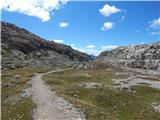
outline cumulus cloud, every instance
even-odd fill
[[[66,22],[61,22],[59,25],[59,27],[64,28],[68,26],[70,24]]]
[[[136,33],[137,33],[140,31],[138,30],[133,31]]]
[[[143,44],[141,45],[146,44],[146,42],[142,42],[139,44]]]
[[[156,29],[160,29],[160,18],[156,19],[155,19],[149,22],[149,28]]]
[[[82,52],[86,53],[90,55],[94,55],[97,56],[99,54],[101,53],[99,52],[102,52],[95,49],[88,49],[78,48],[76,49]]]
[[[94,49],[95,47],[95,45],[87,45],[86,48],[89,49]]]
[[[63,43],[65,41],[61,40],[50,40],[55,42],[58,43]]]
[[[105,22],[101,28],[102,31],[108,30],[113,28],[113,23],[111,22]]]
[[[122,16],[120,20],[120,22],[124,20],[125,18],[125,16]]]
[[[76,45],[72,44],[71,43],[71,47],[74,47]]]
[[[118,47],[117,45],[110,45],[102,46],[101,49],[97,50],[98,49],[94,49],[97,47],[93,45],[89,45],[85,47],[87,48],[82,48],[78,47],[73,44],[73,46],[71,45],[73,49],[86,53],[90,55],[94,55],[97,56],[102,52],[106,50],[110,50],[114,49]]]
[[[160,35],[160,31],[156,32],[150,32],[150,35]]]
[[[86,48],[82,48],[78,47],[73,44],[71,44],[71,47],[76,50],[86,53],[90,55],[94,55],[97,56],[101,51],[96,50],[95,47],[96,46],[92,47],[94,46],[90,46],[89,49],[86,45]],[[88,46],[89,46],[89,45],[88,44]]]
[[[87,45],[86,48],[78,48],[76,49],[80,51],[88,54],[97,56],[97,55],[101,52],[95,49],[97,47],[94,45]]]
[[[90,49],[86,48],[80,48],[75,46],[73,47],[72,48],[79,51],[86,53],[90,55],[94,55],[97,56],[102,52],[107,50],[111,50],[116,48],[119,46],[115,45],[105,45],[107,46],[102,46],[100,50],[98,50],[94,48]]]
[[[61,5],[62,6],[65,5],[67,2],[67,0],[1,0],[0,9],[5,10],[11,12],[18,12],[29,16],[33,16],[38,18],[42,20],[44,23],[44,21],[48,21],[51,17],[51,11],[56,10],[54,9],[59,9]]]
[[[117,45],[108,45],[100,47],[103,49],[101,50],[110,50],[114,49],[118,47]]]
[[[99,12],[103,15],[107,17],[108,17],[112,14],[114,14],[122,11],[120,9],[115,7],[116,6],[111,6],[108,4],[106,4],[102,7],[104,8],[99,9]]]
[[[81,48],[74,46],[72,46],[74,47],[72,48],[77,50],[88,54],[97,56],[99,54],[103,51],[107,50],[111,50],[116,48],[119,46],[115,45],[110,45],[102,46],[100,50],[95,49],[96,46],[92,45],[88,45],[88,46],[85,47],[87,48]]]
[[[160,18],[156,18],[158,19],[155,19],[147,23],[149,24],[147,29],[145,30],[149,31],[149,34],[152,35],[160,35]]]
[[[87,54],[96,56],[102,52],[95,49],[80,49],[80,51],[87,53]]]

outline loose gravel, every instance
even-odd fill
[[[63,71],[67,69],[64,69],[60,70],[56,70],[41,74],[35,74],[30,82],[32,85],[31,89],[29,90],[32,96],[33,101],[38,105],[34,111],[33,116],[33,120],[86,120],[86,118],[85,114],[81,111],[80,112],[77,108],[73,107],[73,105],[66,101],[61,97],[57,96],[55,92],[50,90],[49,86],[46,85],[42,79],[41,79],[43,75],[48,74],[54,72]]]

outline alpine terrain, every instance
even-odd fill
[[[100,53],[97,57],[78,51],[67,45],[57,43],[53,41],[46,40],[30,32],[23,28],[17,27],[16,25],[4,22],[1,22],[1,52],[2,56],[1,65],[2,72],[1,76],[2,94],[1,96],[2,100],[2,119],[5,120],[160,120],[160,41],[150,44],[124,46]],[[95,46],[89,46],[93,48]]]

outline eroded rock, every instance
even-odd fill
[[[91,83],[84,83],[80,84],[80,88],[81,87],[89,89],[98,89],[102,88],[102,84],[93,82]]]
[[[105,63],[112,64],[114,66],[123,66],[127,67],[136,68],[151,69],[159,71],[160,74],[160,42],[156,42],[156,43],[148,45],[147,44],[141,45],[133,45],[129,46],[119,47],[113,50],[109,51],[102,52],[97,58],[97,61]]]

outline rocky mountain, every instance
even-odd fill
[[[4,22],[1,22],[1,35],[2,51],[1,49],[2,55],[2,68],[7,68],[24,67],[28,67],[26,66],[33,67],[53,66],[58,65],[70,65],[76,62],[86,62],[92,60],[91,56],[73,49],[69,46],[61,44],[56,43],[52,41],[48,41],[26,30],[22,28],[20,28],[12,24]]]
[[[119,47],[113,50],[109,51],[102,52],[97,58],[96,61],[100,61],[99,62],[111,64],[115,66],[124,66],[134,68],[139,68],[148,69],[159,70],[160,72],[160,42],[156,42],[156,43],[148,45],[149,44],[139,45],[134,45]]]

